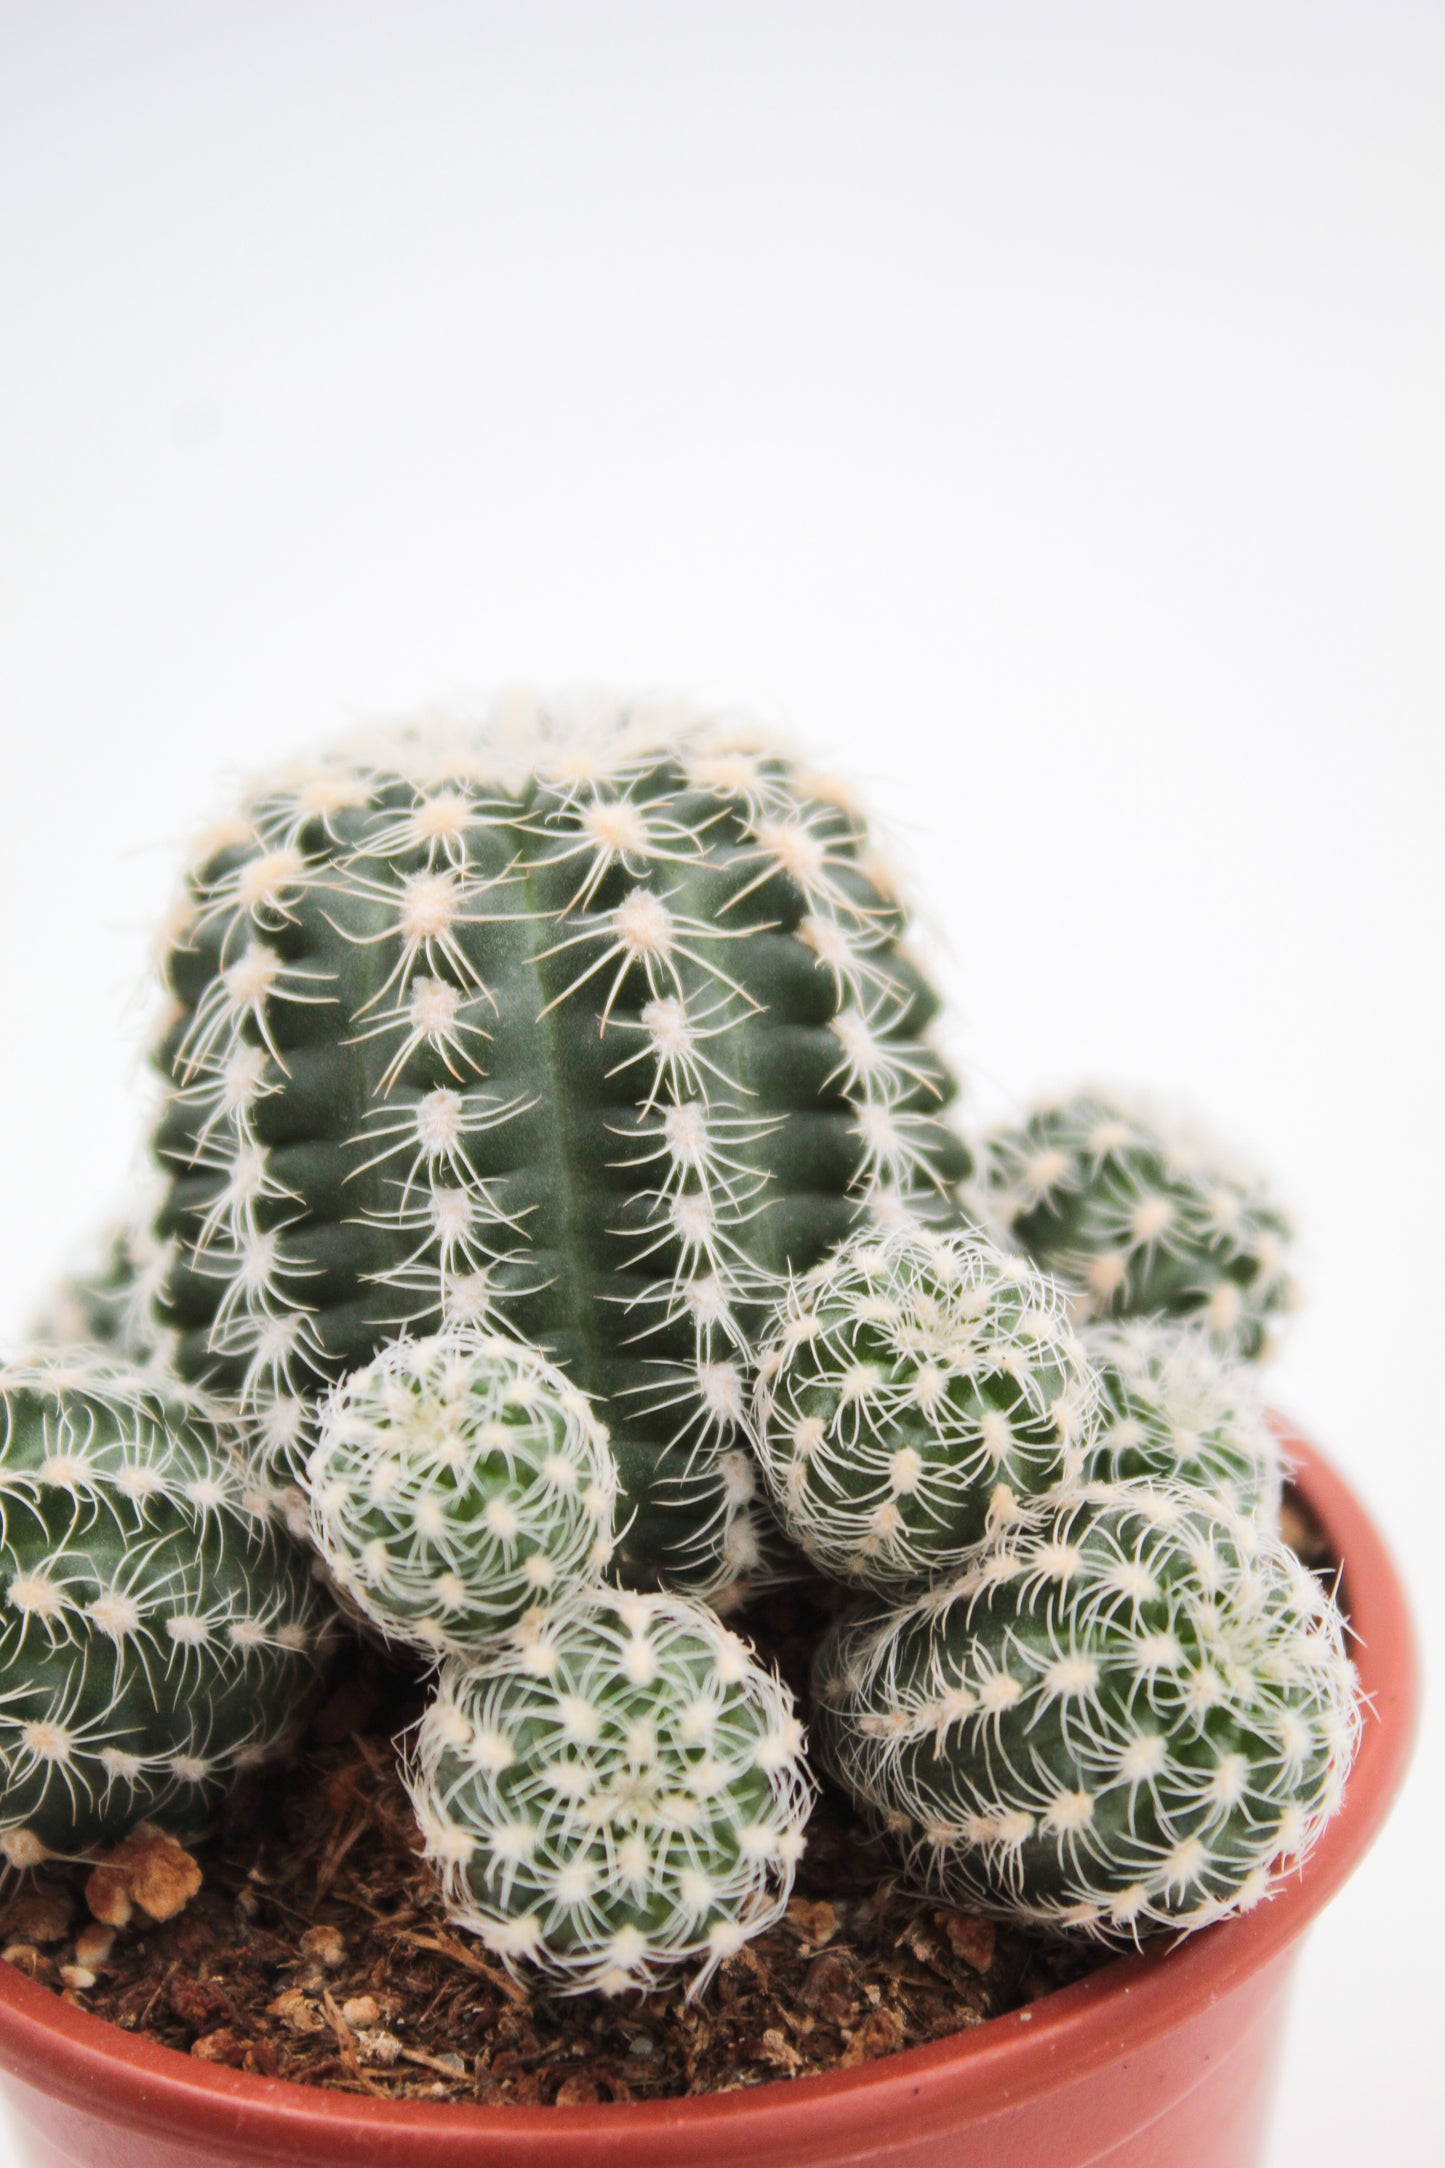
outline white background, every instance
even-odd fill
[[[4,704],[0,1331],[13,1332],[74,1241],[119,1195],[133,1141],[144,956],[185,833],[224,800],[226,773],[368,718],[512,680],[663,688],[737,700],[787,724],[870,785],[951,948],[944,967],[977,1106],[1099,1073],[1181,1097],[1272,1168],[1303,1219],[1311,1298],[1274,1390],[1360,1482],[1428,1600],[1440,1567],[1441,1415],[1442,498],[1445,494],[1445,9],[1387,1],[1195,5],[569,4],[6,0],[0,56],[0,627]],[[1440,2163],[1438,1736],[1384,1840],[1306,1951],[1272,2167]]]

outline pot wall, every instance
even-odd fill
[[[947,2071],[889,2090],[887,2101],[835,2097],[828,2113],[784,2115],[765,2133],[748,2118],[723,2119],[706,2138],[689,2122],[628,2129],[620,2115],[608,2142],[568,2127],[577,2111],[551,2111],[551,2132],[519,2131],[517,2147],[474,2136],[473,2146],[444,2156],[496,2168],[669,2168],[742,2168],[767,2161],[795,2168],[959,2168],[968,2161],[1001,2168],[1159,2168],[1257,2168],[1263,2158],[1269,2103],[1293,1951],[1181,2026],[1139,2047],[1131,2042],[1131,2007],[1123,2004],[1113,2060],[1055,2072],[1058,2082],[1022,2102],[961,2103]],[[7,2097],[26,2134],[25,2168],[203,2168],[436,2168],[442,2157],[432,2131],[273,2133],[257,2142],[222,2119],[214,2129],[185,2138],[111,2126],[89,2106],[56,2100],[13,2083]]]

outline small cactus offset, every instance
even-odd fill
[[[717,1593],[759,1576],[770,1529],[743,1434],[745,1380],[763,1324],[790,1274],[805,1271],[855,1227],[910,1211],[954,1223],[970,1156],[944,1115],[957,1086],[925,1034],[939,1000],[904,945],[905,918],[859,816],[830,785],[746,732],[704,716],[614,704],[572,717],[526,702],[471,731],[405,730],[256,787],[235,821],[206,841],[173,931],[166,972],[175,1003],[158,1055],[169,1088],[153,1142],[169,1186],[156,1223],[168,1257],[156,1308],[182,1373],[245,1405],[268,1455],[301,1467],[321,1392],[399,1335],[473,1322],[532,1341],[597,1402],[619,1461],[626,1521],[619,1562],[631,1578]]]
[[[408,1783],[428,1854],[441,1876],[451,1918],[479,1935],[514,1971],[530,1969],[570,1992],[653,1988],[692,1968],[694,1994],[720,1962],[781,1915],[787,1901],[814,1791],[790,1694],[709,1608],[684,1597],[581,1587],[552,1611],[529,1618],[491,1656],[468,1665],[449,1660],[415,1738]]]
[[[1006,1526],[1023,1505],[1081,1472],[1100,1389],[1057,1286],[1025,1261],[976,1234],[944,1234],[921,1226],[854,1238],[792,1288],[760,1364],[754,1423],[760,1459],[786,1530],[822,1571],[844,1581],[885,1590],[908,1590],[955,1573],[977,1546]]]
[[[324,1411],[319,1442],[307,1470],[311,1533],[342,1598],[388,1637],[431,1654],[486,1650],[504,1629],[578,1579],[597,1579],[610,1559],[617,1477],[606,1434],[582,1395],[534,1349],[462,1326],[420,1342],[400,1341],[342,1383]]]
[[[1278,1444],[1267,1420],[1253,1365],[1218,1354],[1198,1328],[1158,1318],[1086,1325],[1079,1336],[1101,1383],[1100,1413],[1087,1456],[1089,1476],[1106,1481],[1140,1478],[1184,1483],[1273,1529],[1278,1523],[1284,1471]]]
[[[103,1353],[66,1349],[0,1368],[0,1672],[0,1849],[13,1864],[26,1865],[46,1851],[73,1853],[146,1819],[179,1831],[198,1828],[239,1771],[280,1749],[295,1724],[315,1675],[328,1613],[305,1554],[274,1526],[201,1403],[162,1395],[143,1376]]]
[[[1040,1526],[1017,1532],[959,1578],[892,1612],[876,1601],[835,1630],[818,1654],[816,1733],[828,1764],[905,1842],[912,1872],[961,1903],[1118,1943],[1155,1928],[1195,1928],[1266,1896],[1273,1870],[1304,1858],[1339,1801],[1360,1724],[1341,1618],[1323,1587],[1276,1539],[1186,1490],[1130,1484],[1092,1486]]]
[[[1266,1351],[1270,1329],[1293,1304],[1295,1291],[1287,1266],[1292,1224],[1260,1180],[1232,1163],[1216,1144],[1115,1093],[1087,1089],[1068,1099],[1039,1101],[1020,1124],[996,1129],[985,1142],[979,1203],[1037,1263],[1078,1287],[1083,1316],[1175,1315],[1196,1321],[1223,1350],[1253,1358]]]

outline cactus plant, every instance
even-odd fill
[[[1078,1286],[1083,1316],[1177,1315],[1198,1321],[1222,1349],[1254,1358],[1266,1350],[1270,1327],[1295,1300],[1285,1258],[1294,1229],[1259,1177],[1235,1164],[1218,1145],[1174,1119],[1110,1091],[1090,1088],[1064,1099],[1039,1101],[1019,1124],[999,1127],[986,1140],[979,1182],[980,1203],[1040,1265]]]
[[[960,1902],[1117,1942],[1135,1939],[1150,1927],[1192,1928],[1258,1901],[1278,1864],[1303,1859],[1338,1801],[1359,1730],[1353,1671],[1344,1652],[1342,1621],[1325,1589],[1276,1538],[1188,1489],[1135,1482],[1085,1487],[1041,1526],[1015,1531],[959,1577],[893,1612],[876,1599],[835,1629],[818,1654],[816,1731],[827,1762],[903,1838],[911,1871]]]
[[[792,1287],[759,1367],[754,1424],[761,1463],[787,1531],[822,1571],[839,1579],[884,1590],[913,1588],[956,1572],[974,1550],[1028,1502],[1081,1472],[1100,1389],[1056,1285],[1035,1269],[978,1234],[945,1234],[922,1226],[855,1237]]]
[[[596,1579],[611,1557],[616,1471],[605,1431],[580,1393],[532,1348],[466,1327],[454,1327],[421,1342],[397,1342],[338,1386],[323,1415],[320,1441],[307,1468],[311,1534],[343,1598],[389,1638],[434,1653],[486,1650],[500,1631],[579,1577]]]
[[[827,785],[741,729],[670,710],[609,706],[568,716],[525,702],[471,731],[401,730],[256,786],[236,819],[205,841],[173,932],[166,971],[174,1002],[157,1055],[169,1087],[154,1139],[169,1185],[156,1225],[167,1252],[156,1308],[182,1372],[248,1408],[263,1452],[301,1467],[320,1391],[400,1334],[471,1321],[530,1340],[595,1400],[614,1437],[628,1522],[620,1556],[628,1575],[716,1593],[758,1572],[769,1528],[742,1430],[745,1370],[780,1289],[858,1225],[907,1210],[953,1220],[970,1157],[943,1117],[956,1085],[924,1034],[938,1000],[903,943],[905,919],[861,818]]]
[[[13,1864],[27,1865],[46,1851],[72,1853],[145,1819],[179,1831],[197,1827],[239,1771],[281,1748],[315,1673],[329,1610],[314,1583],[308,1557],[275,1528],[203,1404],[195,1397],[163,1396],[150,1381],[104,1351],[44,1350],[0,1370],[0,1675],[0,1849]]]
[[[1175,1117],[1099,1087],[1065,1099],[1040,1099],[1018,1124],[1001,1126],[986,1138],[979,1174],[979,1202],[1040,1265],[1079,1287],[1082,1316],[1176,1316],[1195,1319],[1227,1353],[1264,1354],[1271,1327],[1297,1299],[1286,1261],[1294,1228],[1264,1183],[1214,1142]]]
[[[694,1994],[719,1962],[779,1916],[786,1904],[813,1794],[790,1694],[708,1607],[684,1597],[574,1586],[552,1611],[531,1615],[480,1662],[447,1661],[414,1742],[407,1779],[427,1852],[441,1877],[450,1914],[517,1970],[531,1968],[571,1992],[653,1987],[694,1965]]]
[[[1283,1480],[1282,1455],[1265,1415],[1253,1365],[1220,1355],[1196,1326],[1155,1318],[1084,1326],[1080,1337],[1101,1384],[1100,1412],[1087,1457],[1090,1476],[1102,1480],[1150,1479],[1180,1482],[1225,1502],[1268,1527],[1277,1527]]]

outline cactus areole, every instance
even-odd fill
[[[156,1228],[169,1250],[156,1308],[178,1369],[242,1403],[261,1451],[294,1469],[305,1459],[319,1396],[395,1337],[471,1322],[529,1339],[594,1399],[610,1430],[622,1480],[620,1565],[632,1577],[717,1594],[764,1571],[771,1532],[743,1435],[746,1370],[776,1295],[858,1226],[908,1210],[951,1223],[970,1158],[944,1115],[957,1086],[925,1032],[939,1001],[904,945],[905,918],[860,817],[835,790],[747,732],[694,714],[613,706],[566,718],[526,701],[473,730],[404,730],[260,784],[201,850],[166,957],[174,1008],[158,1051],[167,1091],[153,1143],[168,1182]]]

